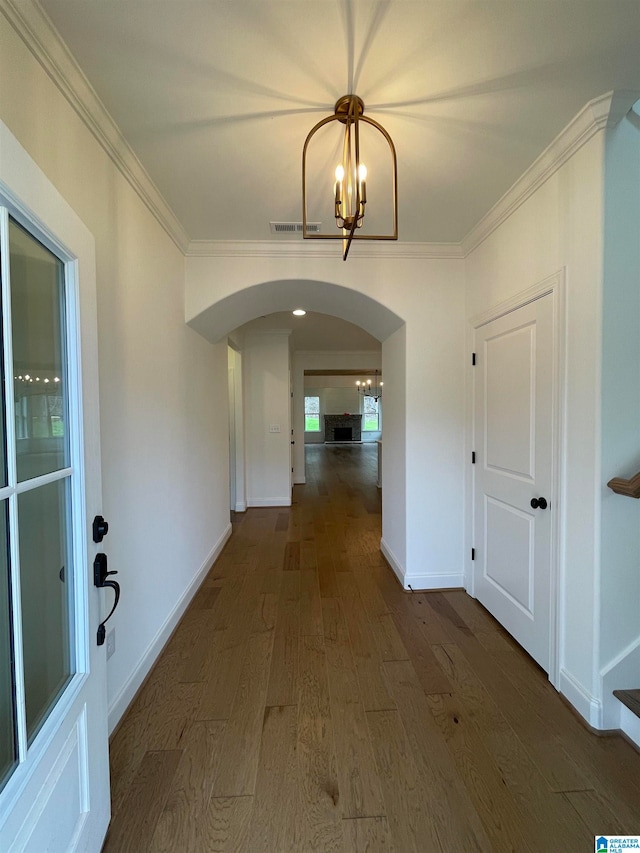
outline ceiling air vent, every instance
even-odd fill
[[[272,234],[289,234],[302,233],[303,229],[303,225],[302,222],[270,222],[270,229]],[[310,233],[320,233],[321,223],[317,222],[307,222],[307,231]]]

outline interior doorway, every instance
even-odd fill
[[[477,324],[474,335],[474,472],[473,507],[474,531],[473,593],[556,683],[557,674],[557,532],[559,524],[559,488],[557,458],[560,429],[559,312],[560,285],[542,287],[523,304],[509,305]]]

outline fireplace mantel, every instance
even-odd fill
[[[324,432],[325,442],[344,441],[361,441],[361,428],[362,414],[324,414]],[[340,438],[336,438],[335,433],[336,428],[343,429],[351,429],[351,439]]]

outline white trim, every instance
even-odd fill
[[[622,703],[620,703],[620,718],[619,729],[640,749],[640,718]]]
[[[191,582],[185,590],[173,609],[150,643],[138,664],[122,687],[120,691],[110,704],[108,714],[108,729],[111,734],[131,703],[152,667],[206,576],[217,559],[232,533],[232,526],[230,522],[215,545],[207,556]]]
[[[245,512],[247,508],[247,505],[245,501],[240,501],[242,502],[236,502],[234,509],[235,512]]]
[[[298,476],[294,477],[294,485],[302,485],[306,484],[306,476]]]
[[[565,669],[561,668],[559,674],[559,692],[567,698],[570,703],[586,720],[593,728],[602,729],[602,706],[600,701],[586,690],[575,677]]]
[[[613,670],[626,660],[630,658],[633,654],[640,651],[640,637],[637,637],[612,659],[601,671],[601,677],[604,678]]]
[[[337,263],[342,263],[342,255],[330,241],[305,241],[301,239],[293,241],[242,241],[193,240],[188,244],[187,257],[235,257],[308,258],[334,258]],[[460,243],[407,243],[366,241],[366,245],[358,245],[350,257],[372,258],[415,259],[460,259],[464,257]]]
[[[637,637],[620,652],[601,670],[598,680],[603,707],[603,727],[608,728],[616,727],[618,704],[617,700],[613,695],[613,689],[633,689],[637,687],[639,680],[638,675],[640,664],[640,637]]]
[[[393,552],[389,547],[383,538],[380,539],[380,550],[394,572],[404,589],[405,587],[404,581],[406,572]]]
[[[288,507],[291,506],[291,497],[290,495],[286,497],[251,498],[247,500],[247,507],[277,507],[284,506]]]
[[[631,108],[638,99],[640,92],[621,90],[609,92],[587,103],[579,112],[521,176],[467,234],[462,240],[461,245],[464,257],[468,256],[503,223],[555,173],[566,162],[599,131],[616,125]]]
[[[184,254],[189,244],[189,238],[184,228],[154,183],[97,94],[47,15],[38,3],[33,0],[0,0],[0,8],[14,29],[109,157],[154,217],[176,245]]]
[[[469,321],[474,330],[514,311],[534,301],[551,292],[557,287],[559,279],[563,276],[564,268],[552,274],[528,288],[478,314],[471,317]]]
[[[412,591],[417,591],[432,590],[457,588],[464,589],[464,573],[452,573],[450,574],[425,574],[405,575],[405,589],[411,587]]]

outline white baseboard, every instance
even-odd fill
[[[603,729],[602,712],[602,705],[600,701],[593,696],[565,669],[560,669],[559,691],[591,726],[596,729]]]
[[[411,587],[413,591],[424,590],[430,590],[460,588],[464,588],[464,574],[458,573],[456,574],[427,574],[405,575],[405,588]]]
[[[380,539],[380,550],[396,575],[402,586],[405,588],[404,581],[405,573],[403,568],[391,549],[388,546],[383,538]]]
[[[640,718],[620,702],[620,721],[619,726],[622,732],[640,749]]]
[[[454,574],[410,574],[406,572],[383,538],[380,542],[380,550],[396,575],[401,584],[405,590],[412,589],[416,591],[455,588],[464,588],[464,573]]]
[[[287,507],[291,506],[291,496],[285,497],[259,498],[249,499],[247,503],[247,507],[281,507],[279,506]]]
[[[294,480],[293,479],[294,484],[306,484],[306,477],[304,476],[300,477],[295,475]]]
[[[129,706],[151,669],[204,579],[208,573],[212,565],[217,559],[232,533],[232,527],[230,522],[215,545],[207,556],[193,579],[149,645],[138,664],[117,695],[109,705],[108,718],[109,735],[111,734]]]
[[[235,505],[234,511],[237,512],[245,512],[247,508],[247,503],[244,501],[240,501],[242,502],[237,502]]]

